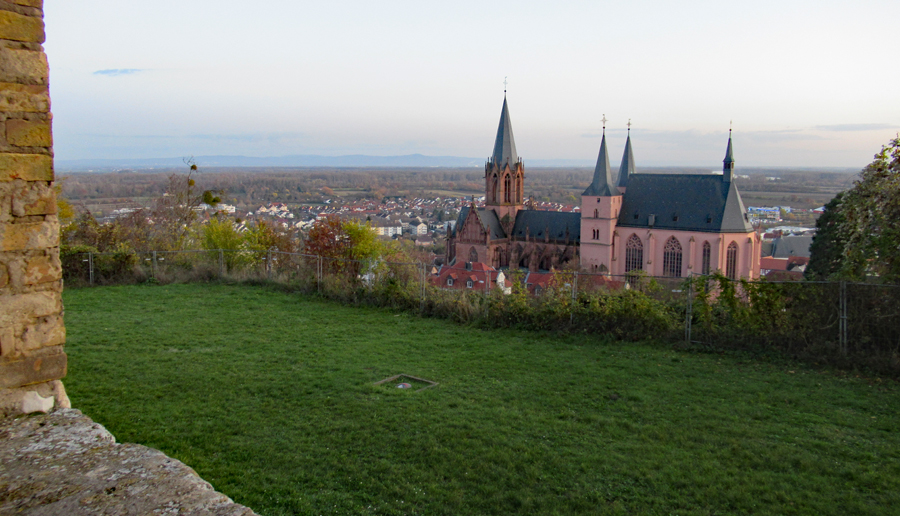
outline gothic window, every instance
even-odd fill
[[[737,278],[737,261],[738,247],[735,242],[731,242],[727,248],[726,259],[726,275],[728,278],[733,280]]]
[[[491,181],[491,200],[495,203],[499,201],[498,189],[499,183],[497,176],[493,174]]]
[[[524,197],[523,190],[523,180],[521,175],[517,175],[517,187],[516,192],[517,198],[517,202],[520,203],[522,202]]]
[[[673,277],[680,277],[682,268],[682,248],[677,239],[673,236],[668,239],[664,248],[663,271],[664,276]]]
[[[478,262],[478,254],[477,250],[473,247],[471,247],[469,253],[469,262]]]
[[[504,265],[503,262],[503,248],[497,246],[494,251],[493,264],[494,268],[499,268]]]
[[[628,239],[626,243],[625,270],[626,273],[634,270],[643,270],[643,245],[640,239],[636,234],[632,234]]]
[[[709,242],[705,241],[702,248],[702,253],[701,274],[707,275],[710,273],[711,253],[711,246]]]
[[[504,202],[511,203],[511,180],[509,175],[505,175],[504,180]]]
[[[598,209],[595,209],[594,212],[594,218],[599,218],[599,213]]]

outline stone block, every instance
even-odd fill
[[[52,292],[42,291],[19,294],[12,294],[0,296],[0,306],[4,306],[0,313],[0,329],[17,328],[22,329],[37,319],[58,315],[63,311],[60,292]]]
[[[30,154],[0,153],[0,181],[10,181],[16,179],[22,179],[26,181],[51,181],[54,179],[53,168],[53,161],[51,156],[40,154]]]
[[[27,391],[22,397],[20,409],[23,414],[29,414],[37,412],[49,413],[52,409],[54,405],[54,397],[46,397],[40,396],[36,391]]]
[[[50,255],[44,255],[32,257],[27,260],[23,276],[23,284],[28,285],[36,285],[60,280],[62,277],[62,271],[60,259],[55,252]]]
[[[52,146],[52,138],[50,125],[49,121],[33,121],[14,119],[6,121],[6,139],[8,144],[17,146],[28,147],[48,147]]]
[[[13,191],[12,206],[12,214],[17,217],[23,217],[39,215],[57,214],[57,209],[55,191],[46,182],[33,182],[31,183],[25,183],[25,187]]]
[[[33,85],[19,84],[7,82],[0,82],[0,111],[12,112],[47,113],[50,109],[50,101],[47,85]]]
[[[45,249],[58,246],[59,240],[59,227],[58,222],[44,222],[22,223],[18,224],[0,223],[0,251],[13,251]]]
[[[46,85],[48,80],[48,62],[44,53],[39,51],[20,49],[0,48],[0,81],[5,82],[36,85]]]
[[[17,341],[13,327],[0,327],[0,357],[9,357],[14,355],[16,351],[16,343]]]
[[[31,351],[45,347],[60,346],[64,344],[66,335],[64,323],[61,316],[51,316],[43,319],[33,326],[28,327],[23,333],[21,338],[23,351]]]
[[[9,283],[9,272],[7,266],[4,264],[0,263],[0,289],[5,288]]]
[[[57,354],[32,357],[27,357],[21,360],[11,361],[0,361],[0,389],[17,387],[54,380],[58,380],[64,377],[67,371],[67,355],[61,352]]]
[[[0,39],[28,42],[43,43],[45,37],[43,20],[37,17],[27,16],[9,11],[0,11]]]
[[[36,8],[38,9],[42,9],[42,4],[43,0],[5,0],[8,2],[13,4]]]

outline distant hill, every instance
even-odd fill
[[[483,167],[487,158],[478,158],[451,156],[429,156],[418,154],[393,156],[347,155],[341,156],[299,155],[275,157],[221,156],[196,156],[194,159],[200,167],[455,167]],[[166,158],[57,160],[54,167],[60,172],[98,172],[131,169],[179,168],[185,165],[182,157]],[[528,165],[539,167],[546,166],[564,166],[581,167],[593,166],[592,160],[526,160]]]

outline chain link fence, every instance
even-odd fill
[[[189,250],[109,253],[61,252],[64,280],[73,286],[204,281],[220,279],[266,281],[348,303],[386,306],[469,323],[553,331],[571,331],[629,340],[650,339],[668,340],[687,346],[714,349],[739,349],[762,353],[776,352],[801,359],[847,367],[860,367],[900,377],[900,286],[838,282],[782,282],[729,280],[721,276],[695,276],[691,278],[661,278],[642,275],[616,276],[568,271],[534,274],[523,271],[502,271],[503,284],[498,284],[498,271],[487,271],[485,281],[469,288],[448,288],[439,284],[430,264],[337,259],[299,253],[251,250]]]

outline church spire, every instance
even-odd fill
[[[732,130],[730,127],[729,132],[729,136],[726,153],[726,157],[723,161],[723,178],[726,182],[730,182],[733,178],[733,170],[735,165],[735,161],[733,156],[732,139]]]
[[[605,114],[602,120],[603,124],[603,134],[598,158],[592,182],[582,194],[586,196],[615,196],[621,194],[613,184],[605,135],[605,125],[606,121]]]
[[[510,168],[514,168],[519,159],[516,150],[506,97],[504,94],[504,100],[498,129],[492,156],[492,163],[502,170],[508,162]]]
[[[635,168],[634,159],[630,137],[630,132],[631,122],[629,119],[628,126],[628,133],[625,150],[623,156],[619,170],[617,183],[617,187],[623,189],[627,188],[627,183],[630,176],[635,173]]]

